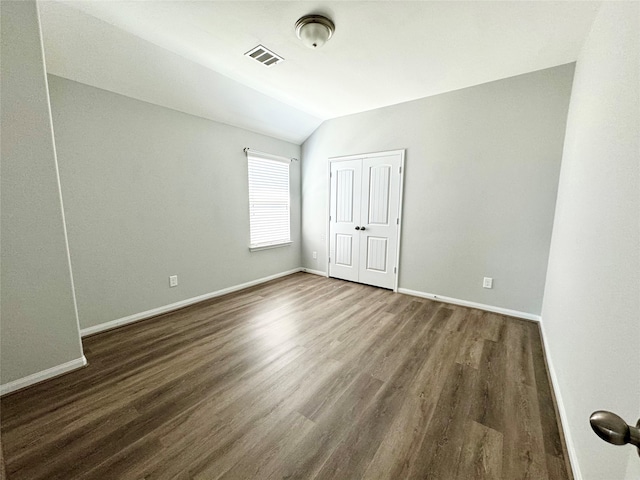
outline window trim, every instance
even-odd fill
[[[254,251],[258,251],[265,250],[282,247],[289,246],[293,244],[293,241],[287,241],[289,242],[276,243],[268,245],[254,246],[249,246],[249,250],[253,252]]]

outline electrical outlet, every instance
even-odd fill
[[[313,259],[317,259],[317,251],[313,251],[312,253],[312,257]]]
[[[483,282],[483,288],[492,289],[493,279],[494,278],[488,277],[484,277]]]
[[[169,276],[169,286],[172,287],[176,287],[178,284],[178,276],[176,275],[171,275],[173,276]]]

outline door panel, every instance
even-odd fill
[[[353,259],[352,255],[353,241],[353,235],[336,234],[335,264],[340,266],[344,266],[353,267]]]
[[[386,273],[388,264],[387,260],[388,252],[387,245],[388,247],[388,242],[386,238],[368,236],[366,249],[367,251],[367,256],[366,269],[369,270]]]
[[[389,205],[390,173],[391,167],[388,165],[373,166],[369,171],[369,182],[370,188],[368,206],[368,224],[384,225],[388,225],[389,221]]]
[[[338,169],[336,172],[336,211],[336,222],[343,223],[353,223],[353,205],[354,183],[354,170],[346,168],[344,169]]]
[[[358,281],[358,267],[360,243],[359,232],[354,227],[359,226],[360,216],[361,192],[362,183],[361,179],[362,163],[360,159],[351,161],[331,163],[331,197],[330,220],[330,255],[329,276],[352,281]]]

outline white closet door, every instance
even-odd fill
[[[400,175],[401,159],[399,153],[394,155],[365,158],[362,162],[362,196],[360,222],[359,273],[359,282],[391,289],[395,287],[395,265],[397,254],[400,190],[401,173]]]
[[[329,245],[330,249],[329,276],[391,289],[396,285],[400,206],[402,152],[391,152],[359,157],[331,160]]]
[[[330,238],[330,251],[329,276],[352,281],[359,281],[359,274],[358,269],[360,241],[359,230],[354,229],[359,225],[361,215],[362,159],[346,161],[331,162]]]

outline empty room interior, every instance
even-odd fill
[[[0,476],[3,480],[40,479],[494,479],[639,480],[640,469],[640,1],[207,1],[1,0]]]

